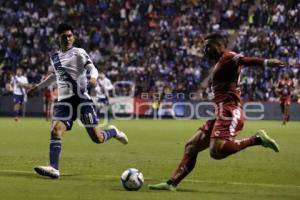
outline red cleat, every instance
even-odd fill
[[[14,121],[18,123],[22,121],[21,120],[19,117],[15,117],[14,120]]]

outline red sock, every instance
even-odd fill
[[[289,120],[289,116],[290,115],[286,114],[284,116],[284,121],[288,122],[287,121]]]
[[[197,156],[193,156],[186,154],[184,154],[183,158],[174,174],[173,175],[167,183],[175,186],[190,173],[193,169],[196,163]]]
[[[258,145],[261,144],[260,140],[255,136],[253,136],[251,137],[240,140],[228,141],[227,140],[224,144],[222,148],[222,153],[224,153],[224,156],[228,156],[232,154],[236,153],[250,146]]]
[[[287,123],[286,122],[286,117],[287,119],[286,114],[283,114],[282,119],[283,117],[283,124]]]

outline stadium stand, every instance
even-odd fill
[[[287,71],[295,82],[296,87],[293,93],[293,101],[300,101],[300,91],[298,81],[300,77],[299,67],[300,51],[300,3],[296,0],[281,1],[277,0],[215,0],[211,1],[199,0],[162,0],[126,1],[111,0],[85,0],[80,2],[73,0],[63,0],[25,1],[21,0],[9,1],[0,0],[0,71],[0,95],[7,95],[6,85],[9,81],[10,74],[19,66],[24,68],[30,83],[37,83],[47,72],[50,65],[48,55],[57,48],[55,37],[55,28],[59,22],[68,21],[76,26],[77,45],[87,49],[96,66],[105,72],[112,81],[135,81],[136,85],[136,97],[145,92],[174,93],[183,91],[185,93],[198,92],[202,94],[197,100],[207,98],[210,89],[200,90],[199,83],[207,74],[210,64],[203,56],[201,49],[201,42],[206,33],[213,32],[220,32],[224,35],[230,36],[228,43],[232,45],[234,50],[244,54],[279,58],[285,60],[288,64]],[[260,69],[247,67],[243,69],[242,86],[245,100],[275,101],[276,97],[275,92],[275,83],[283,72],[282,70]]]

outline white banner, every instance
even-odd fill
[[[123,113],[128,114],[132,114],[134,111],[134,99],[130,97],[113,97],[108,101],[110,101],[111,109],[112,113],[116,113],[120,114]]]

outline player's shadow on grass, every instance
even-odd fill
[[[124,192],[129,193],[127,192],[134,193],[145,193],[150,191],[147,189],[145,189],[141,188],[140,190],[136,191],[129,191],[125,190],[121,185],[119,186],[114,186],[110,188],[111,191],[118,192],[122,192],[126,193]]]
[[[24,172],[5,172],[1,171],[3,172],[0,171],[0,177],[14,177],[25,178],[29,178],[31,179],[37,177],[35,173],[34,175],[33,171],[32,173]]]
[[[140,189],[142,190],[138,190],[139,194],[141,192],[169,192],[171,191],[161,190],[152,190],[148,189],[148,187],[146,186],[144,186]],[[177,192],[183,192],[196,193],[200,192],[200,190],[192,189],[186,189],[182,188],[184,189],[177,189],[176,193]],[[116,187],[118,186],[113,186],[115,187],[111,187],[112,192],[113,191],[126,192],[129,192],[124,189],[124,188],[121,187],[123,186]],[[128,191],[131,192],[138,192],[136,191]]]
[[[177,192],[198,192],[196,193],[200,192],[200,190],[192,189],[180,188],[175,191]]]
[[[200,190],[195,189],[179,188],[178,188],[175,193],[177,192],[180,193],[201,193],[205,194],[203,193],[210,194],[227,194],[234,195],[238,195],[242,194],[240,192],[224,191],[217,191],[213,190],[209,191],[205,190],[198,189]],[[167,192],[174,193],[169,191],[163,190],[149,190],[147,191],[156,192]]]
[[[31,171],[26,172],[28,171],[21,172],[23,171],[0,171],[0,180],[2,176],[3,177],[7,177],[22,178],[26,178],[30,179],[35,178],[40,179],[51,180],[55,180],[45,176],[41,176],[37,175],[34,171],[30,172]],[[71,180],[84,180],[84,176],[81,176],[84,174],[64,174],[59,178],[61,179],[73,181]],[[66,179],[63,178],[67,177],[66,178]],[[70,177],[70,179],[67,178]]]
[[[225,191],[211,190],[199,190],[198,192],[205,194],[203,193],[210,194],[219,194],[223,195],[221,194],[234,195],[241,195],[242,193],[238,191]]]

